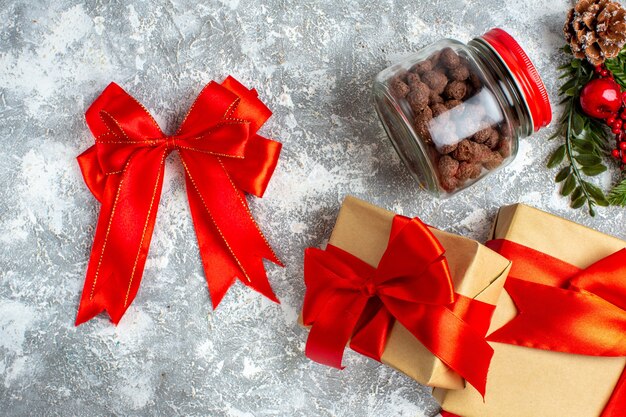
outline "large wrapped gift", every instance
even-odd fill
[[[492,239],[488,244],[512,261],[512,269],[496,309],[487,338],[494,349],[485,397],[469,386],[462,390],[434,390],[435,395],[445,411],[464,417],[554,417],[558,416],[593,417],[626,416],[626,287],[626,242],[530,207],[518,204],[501,209],[493,228]]]
[[[307,289],[305,297],[302,318],[304,325],[311,326],[306,348],[306,355],[317,362],[340,368],[343,352],[347,344],[354,350],[386,364],[427,385],[458,389],[463,388],[466,380],[482,392],[492,351],[484,338],[497,300],[500,294],[510,266],[510,261],[475,241],[428,227],[418,219],[410,219],[348,196],[344,201],[326,250],[308,248],[305,255],[305,281]]]

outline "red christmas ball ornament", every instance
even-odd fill
[[[608,118],[619,111],[622,105],[622,94],[619,85],[613,79],[607,78],[598,78],[591,81],[584,86],[580,94],[580,103],[583,110],[586,114],[592,117],[602,119]]]

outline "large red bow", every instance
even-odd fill
[[[102,204],[76,323],[81,324],[106,310],[114,323],[118,323],[137,293],[141,279],[155,222],[163,181],[165,157],[176,149],[184,167],[189,203],[213,305],[217,306],[236,278],[273,300],[277,301],[268,281],[262,259],[282,265],[264,237],[251,214],[245,199],[245,191],[261,198],[278,162],[281,144],[257,135],[257,131],[271,115],[271,111],[258,99],[256,91],[248,89],[230,76],[222,84],[211,82],[202,90],[175,135],[165,135],[143,105],[114,83],[109,85],[86,112],[86,119],[97,143],[77,158],[85,180],[92,193]]]
[[[443,248],[429,229],[420,220],[395,216],[388,246],[378,266],[373,267],[345,251],[331,245],[324,251],[312,248],[307,249],[305,255],[305,283],[307,288],[303,310],[304,325],[312,325],[306,347],[306,356],[318,362],[340,369],[344,349],[349,340],[352,349],[380,361],[392,325],[396,319],[415,336],[426,348],[484,394],[487,372],[493,351],[484,338],[494,306],[455,294]]]
[[[513,262],[505,288],[518,309],[518,315],[512,320],[489,336],[490,341],[554,351],[576,354],[611,357],[626,356],[626,249],[621,250],[597,262],[585,269],[578,268],[561,260],[517,243],[505,240],[494,240],[486,244]],[[626,369],[601,417],[622,416],[626,407]]]

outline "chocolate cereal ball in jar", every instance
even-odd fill
[[[405,60],[382,71],[375,79],[373,90],[377,112],[395,148],[406,166],[422,187],[439,196],[449,196],[465,188],[511,162],[517,153],[519,139],[528,136],[549,124],[552,113],[546,90],[533,64],[518,43],[502,29],[493,29],[485,34],[470,41],[467,45],[454,40],[443,40],[428,46]]]

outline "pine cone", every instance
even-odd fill
[[[594,65],[600,65],[607,59],[616,57],[626,43],[626,11],[618,2],[606,0],[579,0],[569,13],[564,29],[565,37],[571,48],[573,55],[577,58],[582,59],[586,58]]]

